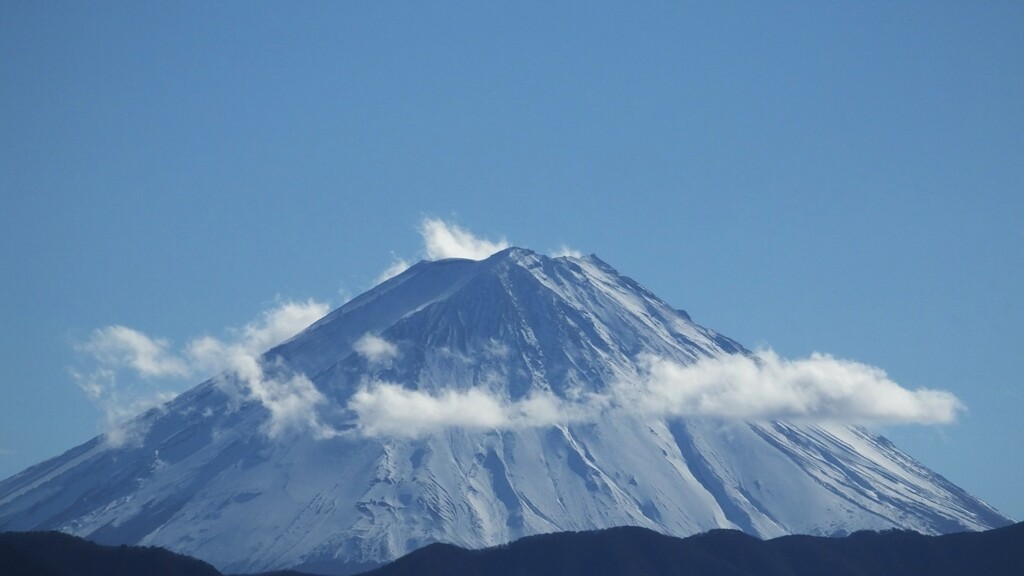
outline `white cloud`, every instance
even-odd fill
[[[451,222],[436,218],[424,217],[418,228],[423,242],[422,255],[428,260],[437,260],[451,258],[460,258],[476,260],[483,260],[497,252],[509,247],[509,243],[503,238],[496,242],[481,238]],[[395,257],[391,265],[379,274],[373,284],[377,285],[407,270],[413,263],[402,258]]]
[[[303,373],[288,377],[256,379],[248,382],[250,394],[271,412],[265,428],[267,435],[274,438],[291,429],[301,432],[309,431],[317,438],[329,438],[339,433],[319,420],[315,410],[325,402],[325,398],[310,380]]]
[[[189,356],[208,373],[221,373],[222,389],[229,393],[237,392],[231,385],[241,385],[239,401],[255,400],[267,409],[270,416],[263,429],[272,439],[287,430],[311,431],[317,437],[331,436],[328,427],[321,423],[315,409],[325,403],[325,399],[305,375],[288,373],[268,375],[259,354],[253,346],[253,340],[225,342],[209,336],[191,341],[189,348]],[[254,340],[263,339],[257,336]]]
[[[234,376],[243,387],[241,400],[256,400],[268,410],[270,417],[264,430],[272,438],[287,430],[311,431],[317,437],[329,437],[335,433],[318,419],[316,408],[325,403],[325,399],[305,375],[288,373],[268,375],[261,357],[263,353],[291,337],[325,315],[329,308],[327,304],[310,299],[305,302],[286,301],[275,308],[263,313],[258,320],[237,331],[235,340],[225,341],[208,336],[192,340],[189,344],[187,354],[197,368],[208,374],[223,372]]]
[[[953,422],[963,404],[949,392],[924,389],[909,391],[893,381],[879,368],[818,353],[804,360],[785,360],[770,350],[758,352],[756,359],[739,354],[703,359],[684,365],[652,356],[641,357],[642,375],[639,383],[621,383],[615,387],[619,400],[645,414],[663,416],[709,416],[750,420],[778,419],[867,424],[939,424]]]
[[[118,370],[101,366],[88,373],[82,373],[72,370],[71,373],[77,384],[102,413],[101,427],[104,433],[106,444],[113,447],[140,443],[146,431],[136,422],[132,422],[131,418],[152,408],[156,408],[172,399],[177,393],[149,380],[128,379],[128,383],[118,380]]]
[[[393,344],[373,334],[367,333],[354,344],[354,348],[357,353],[371,363],[378,363],[390,360],[396,358],[399,352],[397,347]]]
[[[70,372],[78,385],[102,413],[101,425],[108,445],[115,446],[140,442],[145,431],[130,422],[132,417],[169,401],[177,394],[164,380],[171,378],[186,378],[192,373],[186,360],[173,352],[169,340],[150,337],[139,331],[120,325],[113,325],[93,331],[88,341],[76,346],[77,350],[92,357],[94,364],[93,370]],[[126,373],[133,375],[125,378]]]
[[[394,383],[381,382],[362,386],[351,399],[347,407],[356,413],[358,420],[357,427],[363,435],[374,437],[415,437],[441,431],[447,428],[463,428],[473,430],[487,430],[551,425],[560,422],[569,412],[560,406],[560,401],[550,395],[536,395],[517,402],[504,402],[492,393],[479,389],[471,389],[463,391],[445,390],[436,395],[416,390],[411,390]]]
[[[411,263],[403,259],[396,258],[390,266],[382,272],[374,281],[374,285],[380,284],[400,274],[406,270],[411,266]]]
[[[481,430],[531,427],[597,420],[610,411],[634,414],[644,417],[712,417],[750,421],[781,420],[849,424],[942,424],[954,421],[963,404],[949,392],[930,390],[908,390],[896,384],[879,368],[818,353],[801,360],[785,360],[770,350],[759,352],[756,358],[734,355],[704,359],[685,365],[652,356],[640,356],[638,378],[613,384],[607,393],[586,395],[574,400],[561,399],[549,394],[539,394],[514,402],[478,388],[465,391],[445,390],[432,394],[385,382],[362,386],[347,406],[356,414],[358,431],[367,436],[420,436],[453,427]]]
[[[340,285],[337,291],[337,294],[339,305],[343,305],[349,302],[354,296],[352,292],[347,289],[344,285]]]
[[[583,258],[583,253],[577,250],[571,248],[564,244],[560,246],[561,247],[550,255],[555,258],[564,257],[579,258]]]
[[[145,430],[132,429],[128,422],[131,417],[169,401],[181,391],[189,378],[205,377],[222,372],[232,376],[241,387],[238,399],[258,401],[270,414],[265,430],[272,438],[289,429],[306,429],[319,437],[332,435],[332,431],[317,419],[315,408],[324,403],[324,398],[304,375],[280,373],[269,377],[260,358],[263,353],[293,336],[327,313],[329,305],[309,299],[305,301],[283,301],[241,329],[229,330],[229,338],[223,339],[207,336],[192,339],[181,351],[173,351],[167,340],[150,337],[136,330],[122,326],[112,326],[96,330],[88,342],[77,347],[79,351],[89,354],[95,367],[88,371],[72,371],[74,378],[87,395],[103,412],[108,443],[118,445],[135,440]]]
[[[510,247],[509,242],[504,238],[494,241],[478,237],[469,231],[452,222],[437,218],[424,217],[418,227],[423,243],[422,255],[428,260],[436,260],[452,258],[483,260],[500,251]],[[374,281],[374,287],[405,271],[413,264],[409,260],[393,256],[393,263],[379,274]],[[554,258],[562,257],[582,258],[584,253],[563,244],[550,254]]]
[[[274,308],[262,313],[259,318],[240,329],[230,331],[232,338],[225,340],[209,336],[194,338],[187,345],[185,355],[189,360],[191,372],[208,376],[227,369],[246,381],[262,378],[261,354],[293,336],[327,313],[329,306],[311,299],[305,302],[285,301]]]
[[[87,342],[78,346],[80,350],[91,354],[106,365],[130,367],[144,378],[171,376],[188,376],[190,367],[180,358],[169,352],[169,344],[168,340],[151,338],[136,330],[120,325],[113,325],[95,330]]]
[[[462,258],[476,260],[482,260],[510,246],[504,238],[495,243],[478,237],[452,223],[433,218],[424,218],[420,225],[420,232],[424,242],[427,259],[434,260],[452,258]]]
[[[474,429],[486,429],[506,426],[508,421],[504,408],[492,395],[480,390],[469,390],[465,392],[447,391],[436,397],[420,391],[406,389],[397,384],[381,383],[370,388],[364,387],[357,391],[349,402],[349,408],[357,413],[360,431],[366,436],[386,436],[413,437],[451,427],[464,427]]]
[[[247,325],[241,330],[239,342],[249,353],[260,354],[290,338],[316,321],[326,315],[330,308],[327,303],[318,302],[312,299],[308,299],[304,302],[296,301],[283,301],[276,307],[262,313],[258,320]]]

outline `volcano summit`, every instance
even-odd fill
[[[260,571],[333,562],[378,563],[438,540],[468,547],[494,546],[529,534],[633,525],[681,536],[716,528],[736,528],[764,538],[793,533],[830,535],[865,529],[902,528],[931,534],[1008,525],[1009,519],[930,470],[860,424],[903,420],[925,422],[946,420],[957,406],[945,393],[899,389],[875,369],[818,356],[809,368],[751,352],[732,340],[703,327],[594,256],[552,258],[513,247],[480,261],[454,259],[422,262],[345,304],[253,362],[238,361],[227,371],[128,423],[118,441],[103,435],[0,483],[0,530],[56,529],[104,543],[156,545],[203,559],[226,571]],[[836,382],[819,381],[833,367],[842,373]]]

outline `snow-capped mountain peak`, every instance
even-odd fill
[[[685,366],[706,359],[751,355],[740,344],[701,326],[595,256],[551,258],[522,248],[507,248],[482,261],[450,259],[416,264],[335,310],[263,356],[257,383],[230,372],[206,382],[133,422],[139,441],[113,448],[100,437],[0,483],[0,530],[57,529],[105,542],[157,545],[196,556],[228,571],[261,571],[325,561],[380,562],[438,540],[471,547],[495,545],[532,533],[637,525],[680,536],[724,526],[763,536],[799,533],[825,534],[895,527],[930,532],[982,529],[1007,523],[1008,519],[907,456],[879,436],[859,426],[697,417],[615,409],[616,392],[645,373],[645,357]],[[275,414],[268,406],[290,408],[288,426],[267,428]],[[316,426],[298,426],[295,418],[305,418]],[[577,417],[585,408],[599,417]]]

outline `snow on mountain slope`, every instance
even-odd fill
[[[267,409],[247,395],[239,375],[224,374],[133,420],[138,441],[114,447],[100,437],[0,483],[0,530],[57,529],[105,543],[155,544],[209,561],[226,572],[267,570],[326,560],[369,562],[388,560],[431,542],[443,541],[469,547],[491,546],[534,533],[638,525],[679,536],[724,526],[764,537],[793,533],[828,534],[898,527],[930,533],[984,529],[1009,523],[1008,519],[862,427],[700,417],[666,418],[607,409],[597,418],[567,418],[504,426],[436,426],[421,409],[407,421],[382,422],[370,429],[352,403],[359,393],[386,384],[416,400],[460,393],[482,393],[512,406],[534,406],[537,398],[583,404],[643,375],[642,354],[682,363],[748,352],[735,342],[703,327],[593,256],[548,258],[523,249],[508,249],[482,261],[458,260],[422,262],[341,307],[262,357],[268,375],[304,374],[326,400],[316,406],[316,418],[332,431],[317,436],[298,428],[267,434]]]

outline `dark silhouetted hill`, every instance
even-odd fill
[[[524,538],[508,545],[482,550],[468,550],[445,544],[433,544],[368,573],[364,576],[668,576],[692,575],[709,576],[970,576],[1024,576],[1024,522],[1006,527],[988,531],[929,536],[904,531],[860,532],[841,538],[791,536],[764,541],[737,531],[717,530],[684,539],[669,537],[643,528],[627,527],[589,532],[549,534]]]
[[[906,531],[860,532],[841,538],[790,536],[764,541],[734,530],[718,530],[682,539],[631,526],[591,532],[559,533],[528,537],[507,545],[483,550],[469,550],[446,544],[431,544],[363,576],[818,576],[1019,576],[1024,574],[1024,523],[987,531],[928,536]],[[30,532],[22,533],[0,533],[0,576],[221,576],[210,564],[159,548],[102,545],[57,532]],[[306,576],[298,572],[281,571],[263,576]]]
[[[173,553],[161,548],[118,546],[103,546],[80,538],[57,532],[9,532],[0,534],[0,574],[6,576],[220,576],[219,572],[209,564],[193,558]]]
[[[174,553],[158,547],[116,546],[101,545],[81,538],[58,532],[49,531],[45,532],[0,532],[0,576],[223,576],[213,566],[191,557]],[[264,573],[250,576],[313,576],[307,573],[287,570]]]

